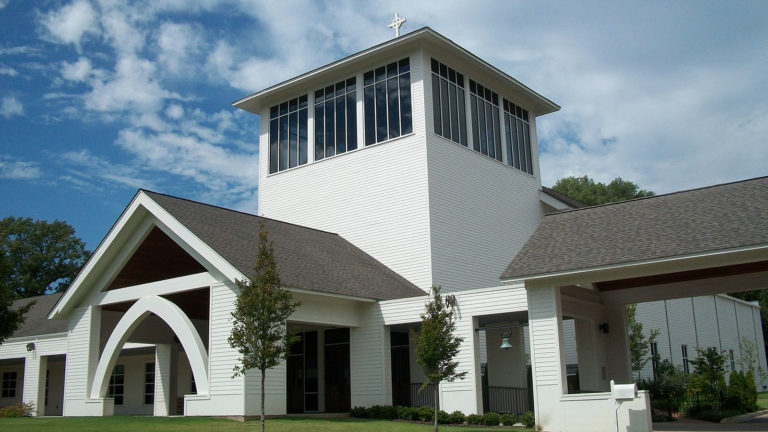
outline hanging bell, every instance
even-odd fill
[[[512,346],[510,342],[510,335],[509,333],[506,333],[502,334],[502,340],[501,344],[498,348],[505,350],[511,348],[512,348]]]

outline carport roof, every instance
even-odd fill
[[[501,280],[516,280],[565,272],[642,262],[653,260],[750,247],[768,244],[768,176],[663,195],[555,213],[545,216],[536,231],[501,275]]]

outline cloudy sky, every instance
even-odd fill
[[[457,1],[370,3],[352,1],[302,2],[293,1],[217,0],[118,1],[106,0],[47,1],[0,0],[0,217],[11,215],[70,222],[90,248],[95,248],[139,187],[256,213],[258,117],[232,108],[230,102],[272,84],[394,37],[387,25],[396,11],[407,18],[404,33],[428,25],[562,106],[562,111],[539,118],[539,144],[543,185],[551,185],[560,177],[585,174],[604,182],[618,176],[660,193],[768,175],[768,1],[649,1],[635,2]]]

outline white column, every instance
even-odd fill
[[[557,415],[560,399],[565,392],[566,374],[562,348],[562,311],[560,293],[560,288],[551,286],[533,287],[526,286],[528,303],[530,348],[533,380],[534,408],[537,424],[543,426],[545,430],[556,421],[553,417]]]
[[[460,410],[467,414],[483,412],[482,401],[482,389],[480,365],[480,340],[479,333],[474,330],[479,327],[477,317],[468,316],[466,317],[457,317],[455,334],[463,338],[458,355],[453,360],[460,362],[456,372],[467,372],[464,379],[451,382],[443,382],[440,386],[440,408],[447,412]]]
[[[607,379],[613,380],[617,383],[632,383],[630,355],[628,337],[626,322],[626,306],[623,304],[609,304],[606,308],[609,326],[609,341],[608,346],[610,351],[607,354],[608,363],[607,366]]]
[[[47,357],[39,356],[34,349],[28,352],[25,359],[23,393],[23,401],[34,405],[33,415],[39,416],[44,415],[45,405],[44,407],[45,395],[45,381],[47,365]]]
[[[168,416],[170,412],[171,392],[171,366],[172,352],[170,344],[157,344],[155,355],[155,371],[154,394],[154,416]]]
[[[108,398],[96,400],[88,399],[99,357],[101,322],[101,310],[99,306],[86,306],[72,311],[69,320],[69,332],[67,340],[67,351],[65,371],[65,382],[63,416],[95,416],[112,415],[114,410],[113,401]]]

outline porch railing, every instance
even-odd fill
[[[422,383],[411,383],[410,390],[411,402],[411,406],[417,407],[422,406],[434,406],[434,398],[437,391],[437,386],[433,384],[429,384],[423,389],[419,393]]]
[[[531,410],[529,392],[529,388],[513,387],[508,387],[488,386],[489,411],[500,413],[507,413],[511,412],[519,414]]]

